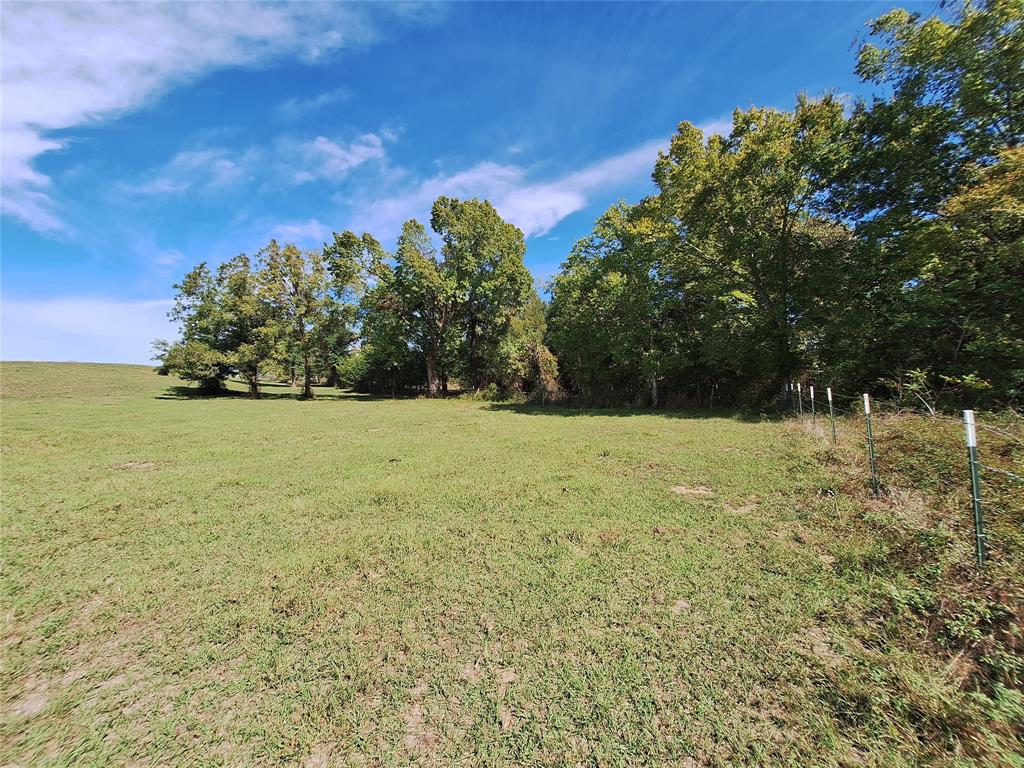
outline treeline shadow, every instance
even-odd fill
[[[772,422],[784,419],[786,414],[777,410],[755,411],[748,409],[724,407],[649,408],[639,407],[607,407],[587,405],[492,402],[486,405],[486,410],[532,416],[585,417],[613,417],[658,416],[663,418],[684,420],[705,419],[729,419],[746,423]],[[287,383],[261,383],[259,398],[251,398],[247,390],[235,387],[213,392],[195,386],[179,385],[169,387],[155,398],[161,400],[213,400],[222,399],[265,400],[299,400],[301,392]],[[422,399],[422,395],[415,393],[401,393],[394,396],[323,387],[314,387],[314,400],[322,402],[378,402]],[[436,398],[441,401],[458,399],[461,393],[451,392],[447,396]]]
[[[197,386],[177,385],[169,387],[154,397],[159,400],[222,400],[227,399],[258,400],[301,400],[301,390],[286,384],[272,383],[261,383],[259,397],[253,398],[247,390],[231,388],[218,391],[210,391]],[[314,387],[314,400],[327,401],[376,401],[390,399],[382,396],[324,387]]]
[[[694,407],[678,409],[662,409],[635,407],[609,407],[562,405],[546,405],[531,403],[493,403],[488,406],[488,410],[534,416],[589,417],[612,417],[659,416],[664,418],[685,420],[704,419],[729,419],[749,423],[772,422],[783,420],[785,414],[775,411],[757,412],[743,409],[718,407],[712,408],[702,408]]]

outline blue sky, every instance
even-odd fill
[[[654,159],[679,122],[687,119],[710,131],[723,130],[736,106],[791,107],[798,92],[866,94],[853,74],[855,38],[893,3],[455,3],[439,5],[327,4],[56,4],[7,2],[3,11],[3,213],[0,226],[3,359],[148,362],[152,338],[174,335],[166,319],[174,282],[195,264],[255,251],[271,237],[313,247],[340,229],[369,230],[390,247],[404,219],[427,221],[435,196],[485,197],[527,234],[527,264],[539,282],[547,280],[600,213],[619,198],[634,201],[650,191]]]

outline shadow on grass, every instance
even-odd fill
[[[641,408],[613,408],[506,403],[494,403],[487,406],[488,410],[514,413],[535,416],[588,417],[660,416],[665,418],[690,420],[695,419],[728,419],[750,423],[757,423],[765,421],[782,421],[785,415],[776,411],[764,412],[755,412],[736,409],[716,408],[711,409],[693,408],[676,410]]]
[[[754,423],[784,420],[786,414],[774,410],[762,412],[724,408],[704,408],[664,409],[551,405],[498,402],[486,404],[485,410],[534,416],[595,417],[659,416],[664,418],[685,420],[702,419],[729,419],[746,423]],[[195,386],[180,385],[168,387],[163,394],[157,395],[155,399],[168,400],[244,399],[251,399],[245,383],[231,380],[235,387],[212,393]],[[328,387],[314,387],[314,401],[327,402],[368,402],[412,400],[422,399],[422,395],[412,394],[389,396],[357,392]],[[285,383],[266,382],[260,385],[260,400],[300,400],[301,389]],[[447,396],[437,397],[437,402],[458,400],[463,393],[452,391]]]
[[[168,387],[162,394],[156,395],[155,399],[164,400],[250,399],[263,400],[301,400],[301,388],[292,388],[289,384],[266,382],[260,384],[260,393],[258,398],[250,397],[247,386],[243,389],[230,387],[219,391],[209,391],[196,386],[180,385]],[[314,401],[375,401],[388,398],[329,387],[314,387]],[[241,382],[230,381],[245,387]]]

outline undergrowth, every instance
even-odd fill
[[[975,562],[970,484],[962,428],[952,419],[902,414],[877,417],[875,426],[881,494],[877,499],[870,493],[863,426],[859,419],[843,423],[836,446],[827,433],[817,432],[816,459],[830,471],[831,487],[823,488],[813,512],[816,522],[831,533],[838,567],[854,585],[846,605],[830,618],[850,645],[850,664],[839,666],[821,689],[823,698],[847,728],[877,737],[914,742],[922,763],[945,765],[1024,765],[1024,571],[1020,555],[1024,536],[1024,487],[1011,476],[983,469],[983,502],[989,555],[983,568]],[[1024,464],[1024,422],[1011,415],[985,416],[979,436],[981,463],[1021,475]]]

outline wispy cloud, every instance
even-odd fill
[[[489,199],[502,216],[516,225],[529,237],[545,234],[566,217],[586,207],[595,194],[613,187],[634,182],[651,173],[659,150],[665,147],[666,141],[654,140],[550,181],[531,181],[526,169],[516,165],[484,162],[453,174],[437,176],[420,182],[409,193],[361,202],[352,217],[357,228],[373,232],[384,238],[393,237],[408,218],[425,218],[434,199],[440,195]]]
[[[706,140],[713,135],[729,136],[732,130],[733,121],[731,115],[725,115],[720,118],[699,123],[697,127],[702,130]]]
[[[386,153],[382,136],[372,133],[366,133],[351,142],[340,144],[320,135],[311,141],[300,144],[298,148],[299,159],[304,167],[291,175],[293,183],[302,183],[320,178],[331,180],[341,179],[363,164],[375,160],[383,160]]]
[[[170,299],[152,300],[132,300],[84,297],[66,297],[39,300],[31,299],[5,299],[0,312],[0,358],[7,360],[33,360],[150,363],[149,348],[155,338],[173,339],[177,334],[177,328],[166,316],[173,303]]]
[[[247,172],[240,159],[230,157],[227,148],[213,148],[212,149],[190,150],[179,152],[164,166],[137,183],[123,185],[124,189],[138,194],[149,195],[170,195],[184,193],[196,189],[222,189],[235,185],[246,178]]]
[[[52,132],[115,117],[149,103],[171,88],[222,66],[264,66],[284,56],[315,62],[346,46],[371,42],[378,36],[376,17],[383,14],[413,21],[429,20],[429,15],[387,5],[320,3],[14,3],[5,4],[0,38],[3,48],[1,77],[4,90],[2,169],[3,212],[42,232],[64,229],[49,178],[34,168],[34,161],[43,153],[60,150],[67,140],[54,138]]]
[[[329,106],[347,101],[351,98],[352,94],[350,89],[342,87],[305,98],[297,97],[290,98],[278,105],[277,112],[285,121],[298,121]]]
[[[181,151],[164,164],[146,173],[139,180],[122,182],[118,187],[121,191],[150,196],[176,195],[186,193],[224,191],[245,183],[253,183],[293,186],[316,180],[341,181],[362,165],[386,159],[385,137],[393,134],[383,131],[379,133],[365,133],[349,141],[335,140],[320,136],[305,141],[283,136],[267,145],[238,150],[225,147],[211,147]]]
[[[278,240],[306,247],[318,246],[323,243],[331,232],[331,228],[314,218],[305,221],[287,222],[274,226],[269,233],[267,239],[274,238]]]

